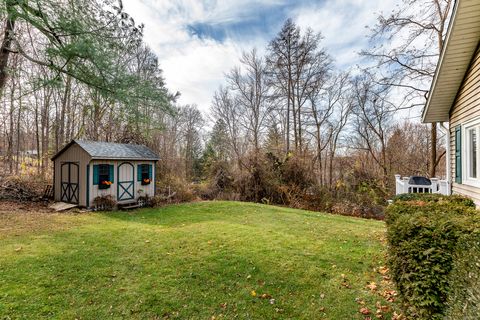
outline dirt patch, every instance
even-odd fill
[[[31,202],[33,201],[25,202],[10,201],[4,200],[0,200],[0,215],[5,214],[17,213],[23,214],[40,213],[52,213],[53,211],[47,207],[52,203],[44,202]]]
[[[39,231],[43,232],[46,230],[55,231],[64,230],[83,224],[79,219],[75,219],[73,215],[83,212],[78,209],[62,212],[55,212],[47,206],[51,203],[37,202],[26,202],[0,201],[0,239],[6,238],[10,236],[18,236],[26,234],[34,234]]]

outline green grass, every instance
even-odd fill
[[[128,212],[46,215],[28,219],[20,216],[6,221],[11,225],[0,232],[0,319],[164,319],[234,319],[362,319],[356,299],[363,299],[371,309],[380,298],[364,287],[370,281],[378,281],[379,275],[372,270],[382,264],[384,226],[382,222],[263,205],[233,202],[202,202]],[[266,293],[267,299],[258,298]]]

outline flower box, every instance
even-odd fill
[[[106,189],[110,188],[110,187],[112,184],[112,182],[110,181],[102,181],[99,185],[99,189]]]
[[[149,185],[151,182],[151,180],[149,179],[143,179],[141,183],[141,185]]]

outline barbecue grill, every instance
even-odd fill
[[[432,193],[432,184],[431,180],[426,177],[420,176],[411,176],[408,183],[409,185],[409,193]]]

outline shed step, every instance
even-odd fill
[[[141,205],[137,203],[133,203],[135,204],[131,204],[124,206],[122,206],[121,209],[124,210],[139,208],[141,207]]]

